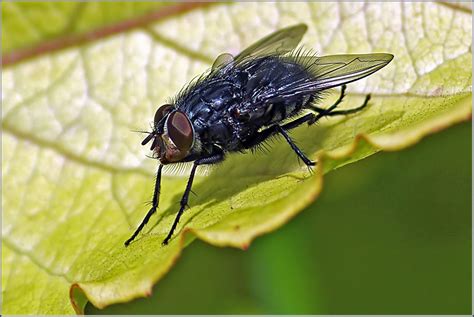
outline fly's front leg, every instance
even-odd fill
[[[195,174],[196,169],[199,165],[212,164],[220,162],[224,159],[224,153],[220,151],[220,153],[207,157],[196,160],[193,165],[187,184],[185,191],[180,202],[180,208],[176,217],[168,234],[162,243],[163,245],[167,245],[172,236],[188,202],[189,194],[191,191],[193,181]]]
[[[136,236],[140,233],[143,228],[148,222],[151,216],[155,213],[158,206],[159,200],[160,189],[161,179],[161,174],[163,165],[161,163],[158,168],[156,178],[153,198],[152,201],[152,206],[136,230],[133,234],[129,239],[125,241],[124,245],[127,246],[134,240]]]

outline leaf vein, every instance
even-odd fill
[[[17,129],[2,121],[2,130],[15,137],[19,139],[26,140],[42,148],[46,148],[52,150],[63,157],[78,164],[93,167],[111,173],[121,172],[130,173],[134,173],[145,176],[150,176],[151,174],[139,168],[135,167],[130,168],[126,167],[119,168],[110,164],[106,164],[101,162],[84,158],[77,154],[64,149],[59,146],[53,142],[48,140],[42,139],[38,137],[23,131]]]
[[[206,55],[196,51],[190,49],[158,33],[150,27],[144,27],[143,29],[154,41],[164,45],[189,58],[203,62],[207,64],[212,64],[213,60],[212,58]]]
[[[6,246],[11,249],[16,253],[20,255],[24,256],[40,269],[45,272],[49,275],[52,276],[59,277],[70,283],[72,283],[72,282],[65,274],[53,271],[53,270],[43,265],[40,260],[35,257],[34,255],[27,251],[22,249],[14,243],[7,238],[6,237],[2,237],[2,243],[5,243]]]

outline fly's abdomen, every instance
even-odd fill
[[[244,78],[241,84],[241,94],[243,102],[241,105],[236,105],[234,112],[241,121],[251,122],[259,126],[267,126],[298,114],[303,108],[313,100],[315,96],[315,92],[310,90],[301,90],[295,89],[305,83],[309,86],[315,79],[310,73],[306,71],[305,67],[293,61],[286,60],[278,57],[265,57],[249,61],[237,67],[237,72],[241,73],[240,78]]]

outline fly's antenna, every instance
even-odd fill
[[[155,136],[155,132],[146,131],[140,130],[129,130],[132,132],[144,134],[148,134],[145,138],[141,143],[141,145],[145,145]]]
[[[149,133],[141,143],[142,146],[143,144],[143,146],[147,144],[151,139],[155,137],[155,133],[154,132],[150,132],[152,133]]]
[[[151,132],[150,131],[136,130],[129,130],[132,132],[146,134],[150,134]]]

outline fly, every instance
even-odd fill
[[[282,135],[296,155],[308,166],[316,165],[293,141],[286,132],[304,123],[313,124],[323,117],[352,114],[358,112],[367,106],[370,96],[366,96],[365,100],[360,106],[347,110],[336,110],[337,106],[342,102],[347,84],[370,75],[385,66],[393,59],[393,55],[384,53],[335,55],[318,57],[304,50],[296,48],[307,29],[306,25],[300,24],[276,31],[247,48],[235,57],[227,53],[221,54],[215,61],[210,70],[178,94],[173,103],[166,104],[158,108],[154,116],[153,128],[143,141],[142,145],[152,142],[150,149],[160,162],[157,172],[151,208],[131,237],[125,243],[126,247],[133,241],[147,223],[158,207],[162,169],[164,165],[182,162],[194,162],[192,167],[177,215],[163,244],[168,244],[187,205],[197,166],[215,164],[223,161],[227,153],[247,150],[257,147],[270,138],[278,134]],[[316,105],[321,96],[321,91],[342,85],[340,97],[331,107],[323,108]]]

